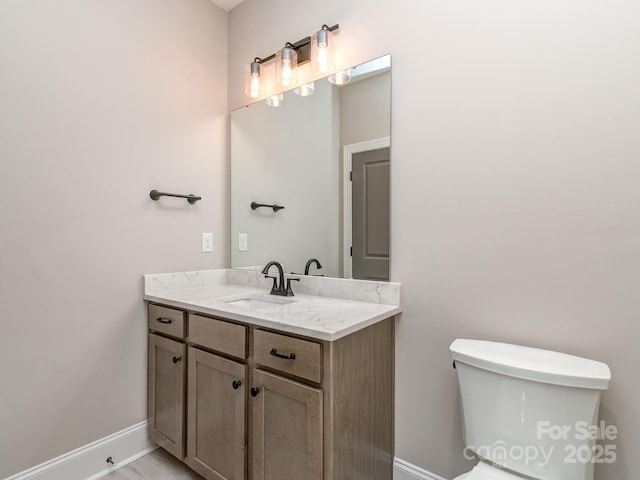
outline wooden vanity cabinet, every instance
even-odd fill
[[[394,319],[389,318],[334,341],[320,341],[256,328],[252,329],[253,363],[251,387],[261,390],[254,398],[250,389],[251,439],[250,480],[289,479],[318,480],[391,480],[393,476],[394,389]]]
[[[226,480],[245,479],[246,451],[246,365],[189,346],[188,357],[187,457],[185,461],[193,469],[207,479]]]
[[[280,376],[254,369],[252,385],[260,385],[252,388],[250,401],[252,422],[251,435],[251,471],[253,480],[284,479],[323,480],[323,390],[310,387]]]
[[[208,480],[242,480],[246,478],[246,399],[247,377],[246,355],[247,347],[247,327],[237,324],[195,314],[189,314],[187,403],[187,452],[185,463]]]
[[[185,372],[186,344],[181,340],[184,313],[180,311],[154,305],[149,306],[148,362],[148,414],[149,434],[151,439],[181,461],[184,457],[184,444]],[[155,333],[158,327],[161,333],[168,333],[178,335],[176,339],[168,338]]]
[[[391,480],[393,476],[393,400],[394,320],[390,318],[331,342],[185,312],[182,342],[163,337],[168,333],[153,330],[158,305],[149,304],[149,340],[149,419],[151,439],[180,459],[186,445],[185,463],[209,480]],[[178,427],[177,420],[166,420],[170,415],[158,415],[158,405],[170,405],[161,409],[177,417],[181,410],[183,421]],[[159,371],[160,357],[167,357],[177,368],[173,371],[164,366]],[[173,357],[185,351],[187,361],[174,364]],[[158,377],[170,379],[162,382],[163,388],[158,388]],[[167,401],[158,403],[159,391]]]

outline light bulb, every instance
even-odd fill
[[[250,81],[250,95],[248,95],[252,98],[257,98],[259,95],[260,81],[259,76],[252,76],[251,80]]]
[[[320,73],[327,73],[328,69],[327,60],[327,49],[325,48],[319,48],[318,51],[318,60],[317,58],[318,69]]]
[[[291,86],[292,70],[290,64],[284,64],[282,68],[282,85],[285,86]]]

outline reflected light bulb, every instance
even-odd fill
[[[328,77],[327,78],[330,83],[336,85],[343,85],[349,83],[351,80],[351,68],[346,70],[340,71]]]
[[[284,104],[284,95],[285,94],[281,93],[268,98],[265,101],[266,104],[271,107],[278,107]]]
[[[300,96],[312,96],[315,90],[315,83],[313,82],[309,82],[309,83],[301,85],[295,88],[294,89],[294,93]]]

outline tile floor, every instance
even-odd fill
[[[158,448],[152,452],[102,478],[106,480],[205,480],[192,470],[169,454],[165,450]]]

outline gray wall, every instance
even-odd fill
[[[386,72],[363,80],[348,84],[340,88],[340,140],[341,146],[390,136],[391,100],[390,102],[391,72]]]
[[[324,24],[341,23],[339,54],[342,65],[355,64],[386,53],[392,53],[392,280],[403,282],[404,313],[398,323],[396,387],[396,455],[404,460],[450,479],[470,466],[463,458],[456,380],[447,348],[455,337],[492,339],[554,349],[607,362],[615,375],[609,391],[604,394],[600,416],[620,428],[616,463],[596,467],[598,480],[631,479],[639,469],[640,431],[640,390],[636,370],[640,362],[640,294],[640,135],[640,61],[640,3],[627,1],[592,2],[491,0],[382,2],[329,0],[301,5],[293,0],[247,0],[230,13],[229,101],[231,109],[246,103],[242,94],[245,66],[254,56],[277,50],[282,43],[304,37]]]
[[[141,278],[144,273],[223,267],[228,264],[228,171],[226,158],[227,14],[208,0],[65,0],[59,1],[12,0],[0,2],[0,303],[2,310],[0,348],[0,479],[144,420],[146,416],[146,341]],[[194,207],[175,199],[150,200],[147,193],[155,188],[204,196]],[[214,253],[200,254],[200,232],[214,232]]]

